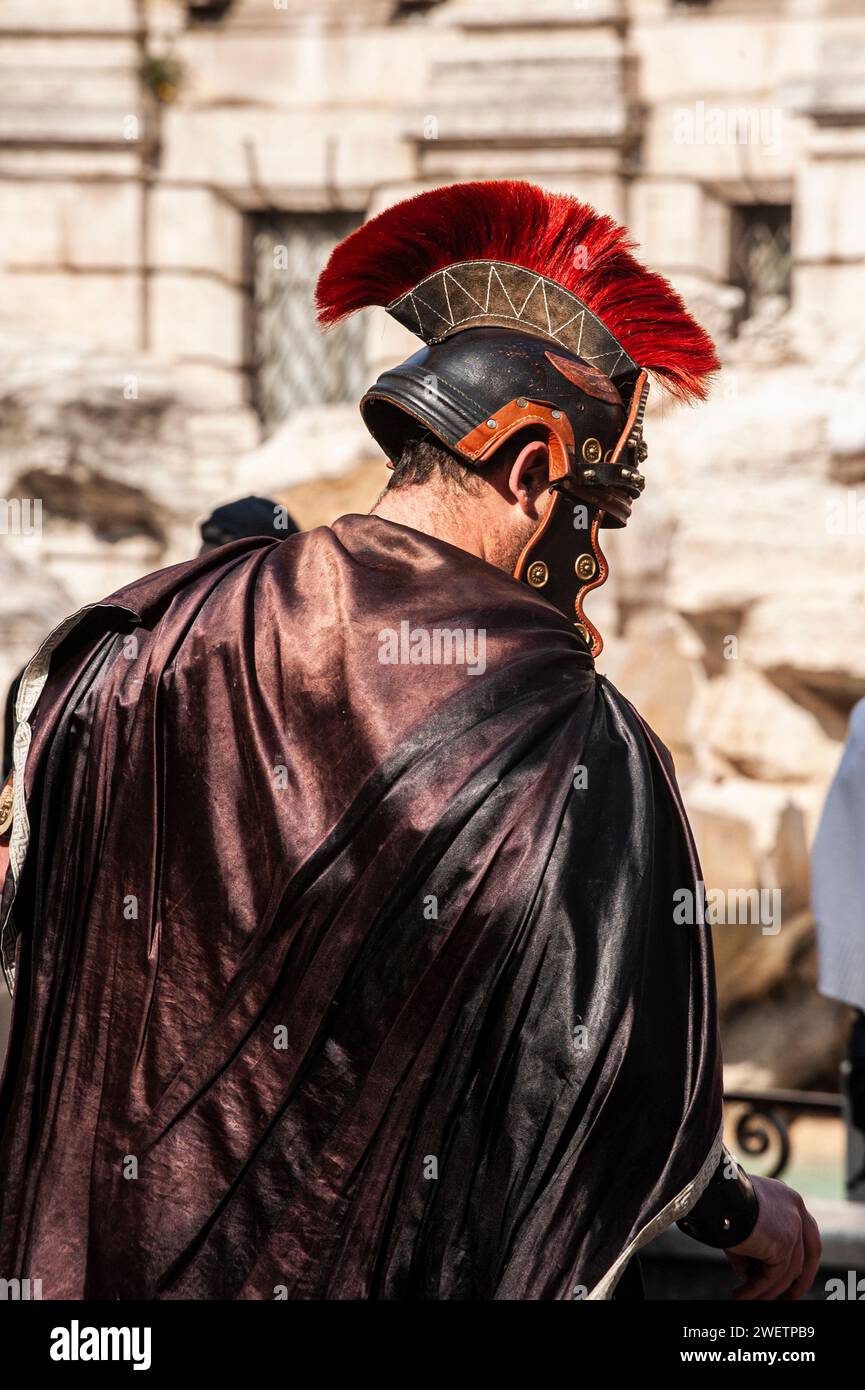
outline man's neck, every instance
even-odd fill
[[[444,504],[432,487],[418,485],[386,490],[372,509],[370,514],[398,523],[455,546],[483,559],[488,559],[485,549],[483,519],[474,513],[482,511],[477,507],[466,507],[463,517],[455,515],[452,501]]]

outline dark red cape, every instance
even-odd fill
[[[667,759],[629,704],[596,672],[569,623],[534,592],[469,554],[379,518],[352,516],[284,542],[243,541],[138,581],[83,616],[58,645],[34,716],[25,780],[31,836],[5,941],[17,940],[17,985],[9,1056],[0,1101],[0,1267],[5,1277],[41,1277],[45,1298],[557,1299],[609,1295],[630,1251],[689,1209],[716,1165],[721,1097],[709,931],[673,924],[673,893],[700,875]],[[486,667],[381,664],[379,634],[406,621],[413,627],[486,630]]]

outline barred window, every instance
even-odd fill
[[[743,319],[752,316],[762,299],[779,296],[789,302],[791,290],[792,255],[791,236],[791,206],[786,204],[755,204],[733,206],[731,221],[731,254],[730,281],[744,290]]]
[[[268,434],[292,413],[306,406],[356,401],[366,387],[365,330],[364,316],[358,316],[323,334],[317,324],[314,302],[315,281],[335,244],[359,225],[362,219],[360,213],[287,214],[268,213],[252,217],[252,372],[253,400]]]

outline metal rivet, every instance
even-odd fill
[[[589,647],[593,645],[588,630],[584,624],[578,621],[575,625],[577,631]]]
[[[594,556],[589,553],[583,553],[577,557],[575,564],[575,571],[578,577],[584,580],[590,579],[596,574],[597,566]]]
[[[547,582],[549,577],[549,573],[547,565],[542,561],[536,561],[529,565],[526,575],[527,581],[531,586],[539,588],[544,586]]]
[[[487,419],[487,426],[490,428],[497,428],[497,422],[494,418]]]
[[[583,476],[584,480],[589,481],[594,480],[596,476],[594,469],[585,469]]]
[[[590,437],[583,442],[582,449],[582,455],[586,462],[591,463],[596,463],[600,461],[603,452],[601,444],[596,438]]]
[[[563,412],[556,410],[551,411],[552,418],[557,420],[561,418]]]
[[[521,397],[517,399],[517,404],[519,408],[525,408],[528,403],[526,398]]]

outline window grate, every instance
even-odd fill
[[[731,222],[731,257],[730,280],[744,291],[742,318],[751,317],[764,299],[780,297],[789,303],[791,294],[792,252],[791,225],[791,206],[782,204],[749,204],[733,207]]]
[[[366,325],[361,314],[323,334],[317,322],[313,295],[317,278],[335,244],[360,224],[360,214],[263,214],[254,217],[252,241],[253,315],[252,335],[253,400],[268,434],[299,408],[359,400],[368,382],[365,352]]]

